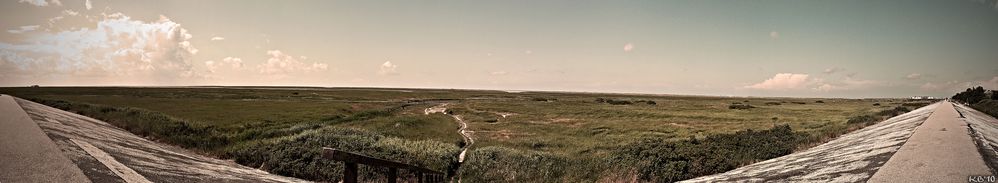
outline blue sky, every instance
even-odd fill
[[[350,86],[540,90],[751,96],[832,97],[895,97],[915,95],[945,96],[972,85],[998,88],[998,10],[994,1],[506,1],[70,1],[34,0],[1,2],[0,63],[0,85],[277,85]]]

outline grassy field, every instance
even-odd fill
[[[633,180],[657,182],[680,180],[731,169],[749,163],[790,153],[926,103],[906,103],[899,99],[740,98],[722,97],[619,94],[486,91],[426,89],[232,87],[164,88],[93,88],[77,87],[45,88],[0,88],[1,92],[104,120],[138,134],[163,141],[279,174],[315,180],[337,180],[340,165],[318,159],[318,147],[336,147],[379,157],[425,166],[455,174],[470,182],[498,181],[531,182],[622,181]],[[450,116],[440,113],[425,115],[422,109],[446,103],[447,109],[467,121],[475,141],[464,164],[458,165],[455,160],[463,138],[457,133],[458,125]],[[375,178],[376,174],[367,172],[366,177]]]

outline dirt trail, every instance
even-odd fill
[[[465,144],[459,156],[459,163],[463,163],[467,150],[474,144],[474,140],[471,136],[471,131],[467,131],[467,123],[458,115],[447,113],[447,108],[445,108],[449,103],[444,103],[425,109],[424,112],[427,115],[435,113],[442,113],[448,115],[452,117],[459,123],[460,127],[457,133],[461,134],[464,140]]]

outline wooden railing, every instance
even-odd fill
[[[341,161],[345,164],[343,180],[344,183],[357,183],[358,172],[357,174],[358,167],[357,164],[363,164],[368,166],[388,168],[387,179],[388,183],[396,183],[398,178],[398,169],[405,169],[414,173],[417,180],[421,183],[431,182],[429,183],[445,182],[445,178],[444,173],[424,168],[402,163],[369,157],[362,155],[338,150],[330,148],[323,148],[323,158]]]

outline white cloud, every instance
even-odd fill
[[[85,0],[85,7],[87,10],[91,10],[92,8],[92,4],[90,0]]]
[[[949,81],[951,82],[941,83],[936,84],[938,83],[927,82],[919,87],[921,90],[926,91],[940,91],[945,90],[949,88],[953,88],[951,87],[958,82],[954,81]]]
[[[935,92],[946,92],[946,94],[953,94],[950,92],[955,92],[962,91],[968,88],[980,86],[986,89],[998,89],[998,76],[995,76],[989,79],[979,80],[975,80],[963,82],[958,81],[938,82],[927,82],[918,88],[924,91]]]
[[[206,61],[205,64],[207,68],[210,73],[215,73],[217,69],[219,66],[219,64],[214,61],[210,60],[208,61]]]
[[[832,74],[840,72],[845,71],[845,69],[837,67],[832,67],[834,68],[829,68],[824,70],[823,73],[828,74]]]
[[[906,78],[904,79],[913,80],[921,79],[923,75],[918,73],[912,73],[910,74],[904,77]]]
[[[181,25],[161,16],[160,20],[153,22],[133,20],[119,12],[101,19],[94,28],[83,28],[58,32],[45,32],[34,35],[24,40],[22,44],[0,43],[1,56],[4,61],[20,65],[35,65],[47,72],[38,72],[45,75],[32,77],[67,77],[75,79],[84,78],[107,81],[124,82],[119,80],[145,79],[150,84],[170,82],[195,75],[190,58],[199,51],[188,41],[192,36]],[[40,78],[27,78],[33,80],[39,80]]]
[[[532,50],[527,50],[526,49],[525,54],[532,54]]]
[[[509,73],[505,71],[494,71],[489,73],[491,74],[489,75],[505,75]]]
[[[271,56],[265,63],[257,66],[260,73],[273,75],[281,77],[291,74],[328,70],[328,66],[327,64],[315,62],[308,64],[301,61],[306,59],[303,57],[295,58],[294,56],[288,55],[279,50],[270,50],[266,53]],[[230,64],[235,62],[238,58],[230,59]],[[241,59],[237,62],[241,64]]]
[[[78,12],[71,10],[64,10],[62,13],[62,14],[71,16],[75,16],[79,15],[79,12]]]
[[[844,80],[832,83],[827,83],[821,82],[820,86],[816,87],[815,90],[822,91],[831,91],[852,90],[856,90],[867,89],[878,86],[882,86],[882,82],[873,80],[868,80],[858,79],[851,77],[846,77]]]
[[[229,66],[228,68],[235,70],[238,70],[243,68],[243,63],[241,58],[231,57],[224,57],[221,62],[219,62],[211,60],[205,62],[205,64],[210,73],[214,73],[218,71],[225,66]]]
[[[218,41],[225,40],[225,38],[223,37],[216,36],[209,39],[212,41]]]
[[[380,67],[378,74],[383,75],[390,75],[397,74],[396,67],[397,69],[397,65],[394,64],[389,61],[385,61]]]
[[[780,33],[775,31],[771,31],[769,34],[770,38],[772,39],[776,39],[780,38]]]
[[[52,5],[56,6],[60,6],[62,5],[61,1],[57,0],[52,0],[48,1],[44,0],[20,0],[17,2],[23,3],[27,3],[32,5],[41,7],[46,6]]]
[[[633,50],[635,48],[633,44],[632,43],[628,43],[626,44],[625,44],[623,48],[624,52],[629,52]]]
[[[753,89],[770,90],[782,90],[801,89],[806,88],[809,82],[808,77],[810,76],[806,74],[783,73],[779,73],[771,78],[759,83],[747,86],[745,88]]]
[[[234,68],[238,69],[243,67],[243,63],[241,58],[229,57],[227,57],[223,59],[223,63],[231,65],[232,68]]]
[[[17,29],[13,29],[6,31],[13,34],[19,34],[36,30],[41,26],[37,25],[29,25],[27,26],[21,26]]]

